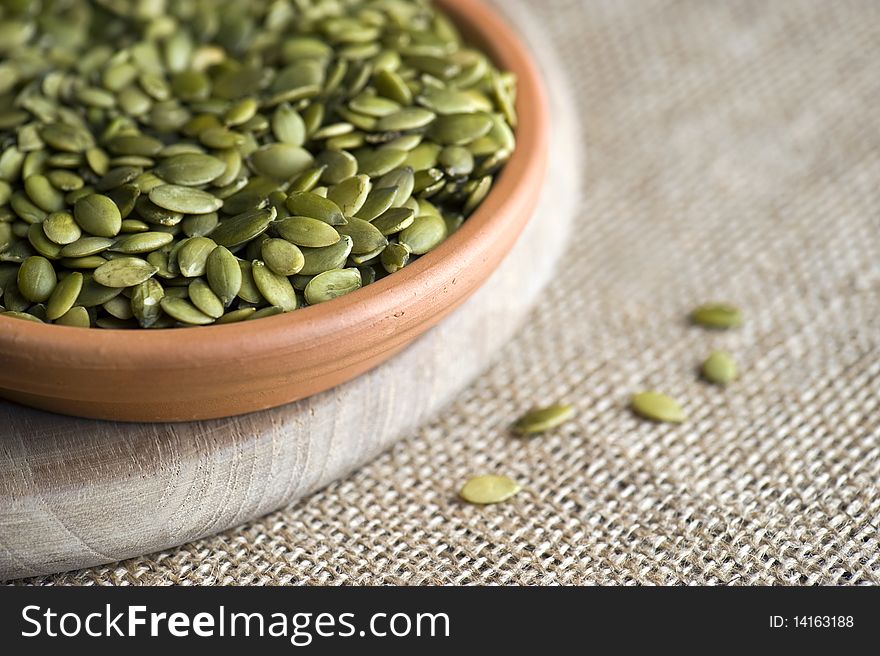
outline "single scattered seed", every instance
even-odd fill
[[[554,404],[549,406],[532,410],[523,415],[514,425],[513,429],[516,433],[523,434],[533,434],[542,433],[553,429],[570,419],[574,414],[574,407],[567,404]]]
[[[460,497],[465,501],[472,504],[485,505],[498,503],[508,500],[518,493],[521,489],[520,485],[510,477],[488,474],[473,477],[467,481],[459,491]]]
[[[334,269],[315,276],[306,286],[304,292],[305,300],[311,305],[325,302],[359,289],[362,284],[360,271],[354,267],[346,269]]]
[[[701,366],[701,372],[704,379],[719,386],[726,386],[736,378],[737,372],[736,362],[730,354],[722,351],[712,351]]]
[[[710,303],[699,306],[690,313],[690,319],[695,324],[707,328],[723,330],[738,327],[742,325],[742,315],[740,310],[734,306],[723,303]]]
[[[643,418],[659,422],[680,423],[686,419],[682,408],[676,400],[662,393],[650,391],[634,394],[631,399],[631,406],[634,412]]]

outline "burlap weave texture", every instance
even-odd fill
[[[228,584],[632,584],[860,584],[880,582],[878,526],[880,515],[880,137],[876,115],[880,98],[880,4],[871,0],[815,1],[503,0],[514,17],[528,12],[547,34],[534,48],[556,48],[582,119],[583,135],[571,145],[584,151],[582,211],[556,281],[501,360],[435,422],[352,476],[290,508],[218,537],[112,566],[31,580],[35,583]],[[466,506],[454,494],[469,475],[486,471],[514,475],[527,489],[514,502],[487,508]],[[532,404],[559,400],[576,403],[578,418],[550,435],[522,441],[509,435],[509,423]],[[651,388],[663,390],[683,401],[690,419],[679,427],[637,421],[625,408],[630,392]],[[693,304],[714,298],[740,304],[748,322],[735,333],[710,333],[688,326],[684,318]],[[743,375],[726,391],[699,382],[694,369],[712,347],[735,353]]]

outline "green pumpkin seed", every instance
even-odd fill
[[[332,226],[342,225],[346,223],[346,219],[341,209],[333,201],[311,192],[294,192],[287,199],[287,209],[294,215],[307,217],[319,220]]]
[[[526,413],[514,424],[513,428],[514,432],[521,434],[534,434],[546,432],[555,428],[567,421],[574,415],[574,407],[566,404],[554,404],[546,407],[534,409]]]
[[[275,143],[262,146],[252,153],[250,159],[251,167],[259,174],[275,180],[289,180],[301,173],[312,165],[314,158],[309,152],[302,148],[286,143]]]
[[[371,222],[372,226],[376,228],[381,234],[387,236],[395,234],[407,228],[413,224],[415,220],[415,212],[409,208],[392,208],[382,214]]]
[[[60,251],[60,255],[65,258],[82,258],[98,254],[109,249],[114,245],[114,241],[110,239],[102,237],[83,237],[64,246]]]
[[[443,242],[447,234],[446,225],[442,218],[430,214],[416,217],[411,225],[400,232],[399,241],[407,246],[413,254],[422,255],[430,251]]]
[[[334,227],[320,220],[302,216],[296,216],[278,221],[275,225],[275,229],[282,238],[295,245],[314,248],[333,245],[339,241],[340,235],[336,228],[341,228],[345,226]]]
[[[335,185],[328,190],[327,198],[338,206],[346,217],[354,216],[363,206],[372,188],[372,184],[369,177],[365,175],[355,175]]]
[[[217,325],[229,323],[234,323],[246,320],[252,317],[256,311],[256,308],[251,307],[247,307],[225,313],[224,315],[216,320]]]
[[[170,184],[182,186],[198,186],[210,183],[222,175],[226,169],[226,164],[219,159],[208,155],[197,153],[183,153],[163,160],[154,170],[155,174]]]
[[[105,311],[114,318],[123,321],[127,321],[133,317],[133,313],[129,299],[123,295],[119,295],[109,301],[102,306]]]
[[[111,249],[116,252],[128,254],[133,254],[148,253],[161,248],[166,245],[171,243],[174,239],[173,235],[160,232],[141,232],[143,233],[133,234],[118,238],[113,244]]]
[[[337,226],[336,231],[341,235],[348,235],[352,240],[352,254],[357,255],[361,255],[367,253],[372,253],[383,248],[387,245],[388,241],[381,231],[370,223],[361,219],[355,218],[351,218],[347,224],[342,226]]]
[[[297,274],[302,268],[304,264],[304,257],[299,248],[289,241],[282,239],[268,239],[262,242],[261,251],[261,257],[267,266],[278,275],[289,276]]]
[[[359,151],[356,155],[359,172],[372,177],[382,176],[401,166],[409,156],[406,151],[394,149],[380,149],[378,150],[367,150]]]
[[[206,261],[206,275],[209,286],[226,308],[229,306],[238,294],[242,286],[242,270],[237,259],[225,246],[217,246],[209,255]]]
[[[324,167],[322,178],[327,184],[338,184],[358,173],[359,164],[357,159],[351,154],[347,152],[334,150],[325,150],[317,157],[316,162],[318,166]]]
[[[435,113],[427,109],[415,107],[410,107],[380,118],[375,127],[376,130],[382,132],[402,132],[424,128],[431,124],[437,117]]]
[[[241,278],[241,282],[238,294],[242,301],[247,303],[258,304],[264,301],[260,291],[256,285],[253,275],[253,267],[251,263],[242,259],[239,263]],[[222,297],[218,293],[218,297]]]
[[[455,114],[438,117],[430,127],[430,136],[442,145],[465,145],[489,133],[493,126],[492,118],[479,112],[471,114]]]
[[[277,306],[271,306],[262,308],[254,312],[247,320],[251,320],[275,316],[282,314],[286,311],[282,308]]]
[[[163,288],[153,277],[137,285],[133,289],[130,301],[132,313],[142,327],[147,328],[152,326],[158,321],[162,314],[161,302],[165,295]]]
[[[680,423],[685,420],[684,412],[676,400],[664,394],[656,392],[644,392],[633,395],[631,402],[631,407],[636,414],[643,418],[659,422]]]
[[[33,224],[27,227],[27,237],[30,244],[37,253],[49,259],[54,260],[60,257],[62,247],[48,239],[44,232],[42,224]]]
[[[62,325],[70,327],[89,328],[91,323],[88,311],[84,307],[78,306],[74,306],[61,316],[55,320],[55,325]]]
[[[181,323],[195,325],[207,325],[213,323],[214,319],[195,307],[191,302],[187,300],[165,295],[160,301],[161,309],[170,316]]]
[[[78,272],[72,272],[60,281],[57,284],[48,299],[46,310],[47,319],[52,320],[57,320],[68,312],[74,305],[81,291],[83,284],[83,275]]]
[[[361,275],[359,270],[355,268],[337,269],[324,272],[314,277],[305,288],[304,295],[307,302],[312,305],[328,301],[361,288]]]
[[[465,114],[478,111],[482,108],[475,100],[473,96],[465,91],[446,88],[433,88],[427,87],[418,98],[418,102],[430,110],[440,115],[459,114]]]
[[[298,303],[294,289],[286,277],[276,274],[261,261],[256,260],[252,262],[252,273],[254,282],[260,293],[271,305],[280,307],[285,311],[291,311],[297,308]]]
[[[123,287],[109,287],[102,285],[95,281],[92,275],[84,275],[83,285],[75,304],[88,308],[94,307],[102,305],[123,292]]]
[[[54,170],[47,173],[47,178],[53,187],[62,191],[75,191],[81,189],[84,185],[83,179],[79,176],[69,171],[63,170]]]
[[[60,123],[53,123],[43,126],[40,131],[40,135],[43,141],[56,150],[68,152],[83,152],[94,146],[94,137],[86,130]]]
[[[726,386],[736,378],[737,372],[736,362],[730,354],[722,351],[713,351],[702,364],[701,371],[703,378],[707,381],[720,386]]]
[[[313,276],[331,269],[343,268],[351,252],[353,243],[351,238],[346,235],[341,237],[337,243],[330,246],[318,248],[301,248],[304,258],[304,264],[299,275]]]
[[[164,209],[185,214],[203,214],[218,211],[223,205],[224,201],[204,191],[188,187],[168,184],[156,187],[149,192],[149,200],[157,206]]]
[[[465,501],[472,504],[485,505],[499,503],[509,499],[518,493],[521,489],[520,485],[509,477],[496,475],[481,475],[469,479],[459,491],[460,497]]]
[[[99,194],[90,194],[76,201],[74,208],[74,217],[76,222],[85,232],[98,237],[115,237],[120,231],[122,218],[119,209],[109,197]]]
[[[94,281],[106,287],[118,288],[129,287],[140,284],[151,277],[158,271],[157,267],[142,259],[130,257],[123,257],[109,261],[94,270]]]
[[[146,232],[150,230],[149,224],[136,219],[123,219],[120,232],[122,234],[128,234]]]
[[[377,181],[376,186],[380,188],[396,188],[397,190],[395,197],[392,203],[392,207],[401,207],[409,200],[413,192],[415,181],[413,168],[408,167],[404,167],[392,171],[382,177]]]
[[[35,316],[29,313],[9,310],[4,311],[0,312],[0,316],[4,316],[10,318],[18,319],[38,323],[45,323]]]
[[[188,286],[188,295],[190,300],[196,308],[205,314],[215,319],[219,318],[224,314],[225,308],[223,303],[212,290],[208,284],[200,279],[196,279]]]
[[[42,175],[34,174],[25,179],[24,183],[25,191],[32,202],[46,212],[54,212],[61,211],[65,206],[64,195],[52,185],[48,178]]]
[[[208,236],[214,231],[219,224],[219,218],[217,213],[213,212],[211,213],[188,216],[184,218],[180,225],[184,233],[189,237]]]
[[[104,258],[98,255],[91,256],[64,258],[60,259],[60,264],[69,269],[94,269],[106,262]]]
[[[49,299],[57,284],[57,278],[54,268],[49,260],[41,256],[30,256],[22,263],[17,276],[17,282],[19,291],[24,298],[35,303],[42,303]]]
[[[306,137],[306,126],[300,114],[287,103],[283,103],[276,108],[272,116],[271,125],[272,130],[277,140],[295,147],[301,147],[305,143]]]
[[[411,254],[409,248],[403,244],[395,243],[390,243],[387,247],[382,250],[380,259],[382,267],[389,273],[393,273],[403,268],[408,264]]]
[[[206,271],[207,259],[210,254],[217,246],[213,240],[205,237],[194,237],[181,242],[181,246],[177,252],[177,261],[181,276],[189,278],[196,277],[204,275]]]
[[[107,149],[113,154],[118,155],[152,157],[159,153],[163,147],[163,143],[157,139],[145,135],[137,134],[122,134],[111,138],[107,143]]]
[[[212,240],[219,245],[229,247],[234,247],[247,242],[262,234],[275,219],[278,212],[273,208],[252,210],[235,216],[223,219],[211,234]]]
[[[398,187],[382,188],[378,188],[374,187],[361,208],[354,216],[368,221],[372,221],[392,207],[398,195]]]
[[[690,318],[693,323],[702,327],[721,330],[735,328],[742,325],[742,315],[739,309],[729,304],[721,303],[708,303],[698,307],[691,312]]]
[[[10,205],[15,214],[24,221],[29,224],[41,223],[47,216],[47,212],[43,210],[30,201],[26,194],[21,192],[15,192],[10,198]]]

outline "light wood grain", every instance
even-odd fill
[[[127,424],[68,418],[0,401],[0,579],[49,573],[100,564],[176,546],[236,526],[289,504],[352,471],[416,429],[489,365],[526,316],[556,266],[578,198],[573,175],[578,162],[565,137],[572,128],[572,118],[557,96],[549,178],[535,215],[510,255],[474,297],[400,355],[354,381],[317,396],[273,410],[221,420],[180,424]]]

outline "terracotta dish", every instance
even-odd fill
[[[478,0],[438,0],[469,40],[485,48],[502,68],[512,70],[518,75],[518,147],[483,204],[444,244],[399,272],[348,295],[323,304],[256,321],[205,327],[158,330],[100,330],[38,324],[0,316],[0,395],[23,404],[71,415],[125,421],[182,421],[224,417],[260,410],[295,401],[345,382],[393,356],[462,303],[482,284],[508,253],[534,209],[545,173],[548,124],[548,109],[539,74],[522,42],[495,12]],[[448,366],[456,366],[452,353]]]

